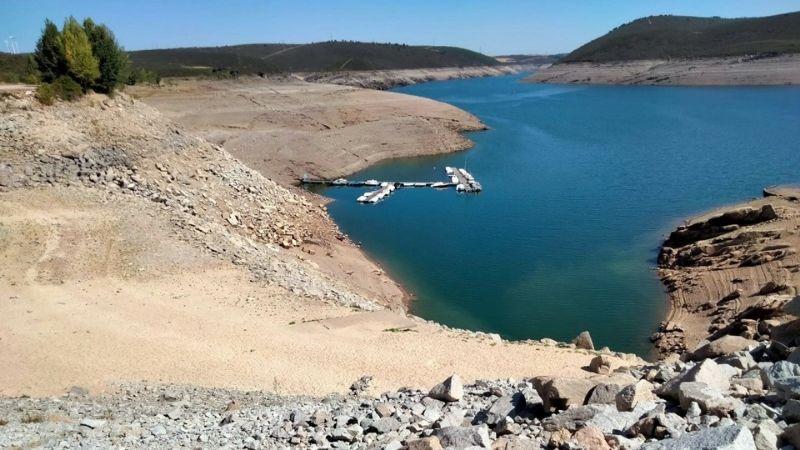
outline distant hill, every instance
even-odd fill
[[[411,46],[403,44],[386,44],[343,41],[331,41],[309,44],[252,44],[218,47],[181,48],[135,51],[128,53],[135,67],[153,71],[163,76],[199,75],[222,71],[250,74],[261,73],[399,69],[496,65],[500,63],[492,57],[461,48],[438,46]]]
[[[0,82],[15,83],[22,81],[27,71],[27,55],[19,54],[15,54],[0,52]]]
[[[567,55],[561,62],[600,62],[653,59],[690,58],[767,54],[800,53],[800,12],[765,17],[728,19],[716,17],[708,18],[664,15],[642,18],[616,28],[607,34],[586,44]]]

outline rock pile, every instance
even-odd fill
[[[250,448],[432,449],[451,448],[534,449],[549,448],[572,449],[755,449],[800,448],[800,365],[787,359],[800,351],[773,341],[749,342],[743,348],[739,340],[724,339],[701,346],[694,355],[709,355],[699,359],[620,367],[612,372],[583,379],[546,377],[518,380],[479,381],[465,386],[456,374],[428,390],[404,389],[370,397],[368,376],[355,381],[350,394],[319,399],[282,397],[262,392],[251,393],[170,386],[125,386],[116,395],[90,398],[83,389],[75,389],[63,397],[50,399],[0,399],[0,446],[24,446],[35,440],[45,446],[139,446],[158,447],[189,446]],[[601,354],[591,366],[604,367]]]

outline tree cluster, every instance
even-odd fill
[[[111,93],[120,85],[127,80],[129,61],[123,49],[117,42],[111,30],[103,24],[95,24],[92,19],[86,18],[81,25],[74,17],[69,17],[64,23],[60,31],[51,20],[46,20],[41,36],[37,43],[33,57],[41,79],[40,96],[46,102],[52,102],[53,96],[69,100],[91,89],[98,92]]]

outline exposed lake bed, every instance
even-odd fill
[[[366,207],[355,202],[359,190],[334,187],[323,192],[334,200],[328,209],[340,227],[381,263],[416,296],[411,312],[453,326],[499,333],[509,339],[550,337],[566,341],[585,328],[591,331],[597,345],[646,355],[651,348],[648,338],[665,316],[664,291],[653,269],[662,237],[684,218],[717,206],[757,196],[764,186],[794,182],[800,157],[793,149],[800,135],[795,125],[800,117],[800,89],[789,87],[684,88],[666,87],[538,85],[519,83],[520,76],[494,78],[437,82],[401,88],[396,91],[444,101],[472,113],[490,127],[490,131],[468,134],[476,146],[467,152],[383,162],[348,178],[361,179],[428,181],[442,179],[445,166],[468,167],[485,189],[476,196],[443,191],[403,189],[381,204]]]

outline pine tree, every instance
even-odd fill
[[[62,39],[61,35],[53,22],[47,19],[41,37],[37,43],[34,55],[35,62],[43,82],[51,82],[66,72],[67,66]]]
[[[108,93],[112,92],[117,86],[123,82],[123,75],[128,65],[128,59],[124,51],[118,44],[113,34],[109,28],[104,25],[96,25],[91,18],[85,18],[83,26],[92,47],[92,52],[97,59],[99,64],[99,78],[95,81],[95,86],[98,91]]]
[[[70,76],[78,82],[84,89],[89,88],[100,75],[99,66],[98,61],[93,54],[91,45],[88,37],[82,26],[76,21],[74,17],[70,17],[65,22],[61,32],[65,58],[67,63],[68,72]]]

